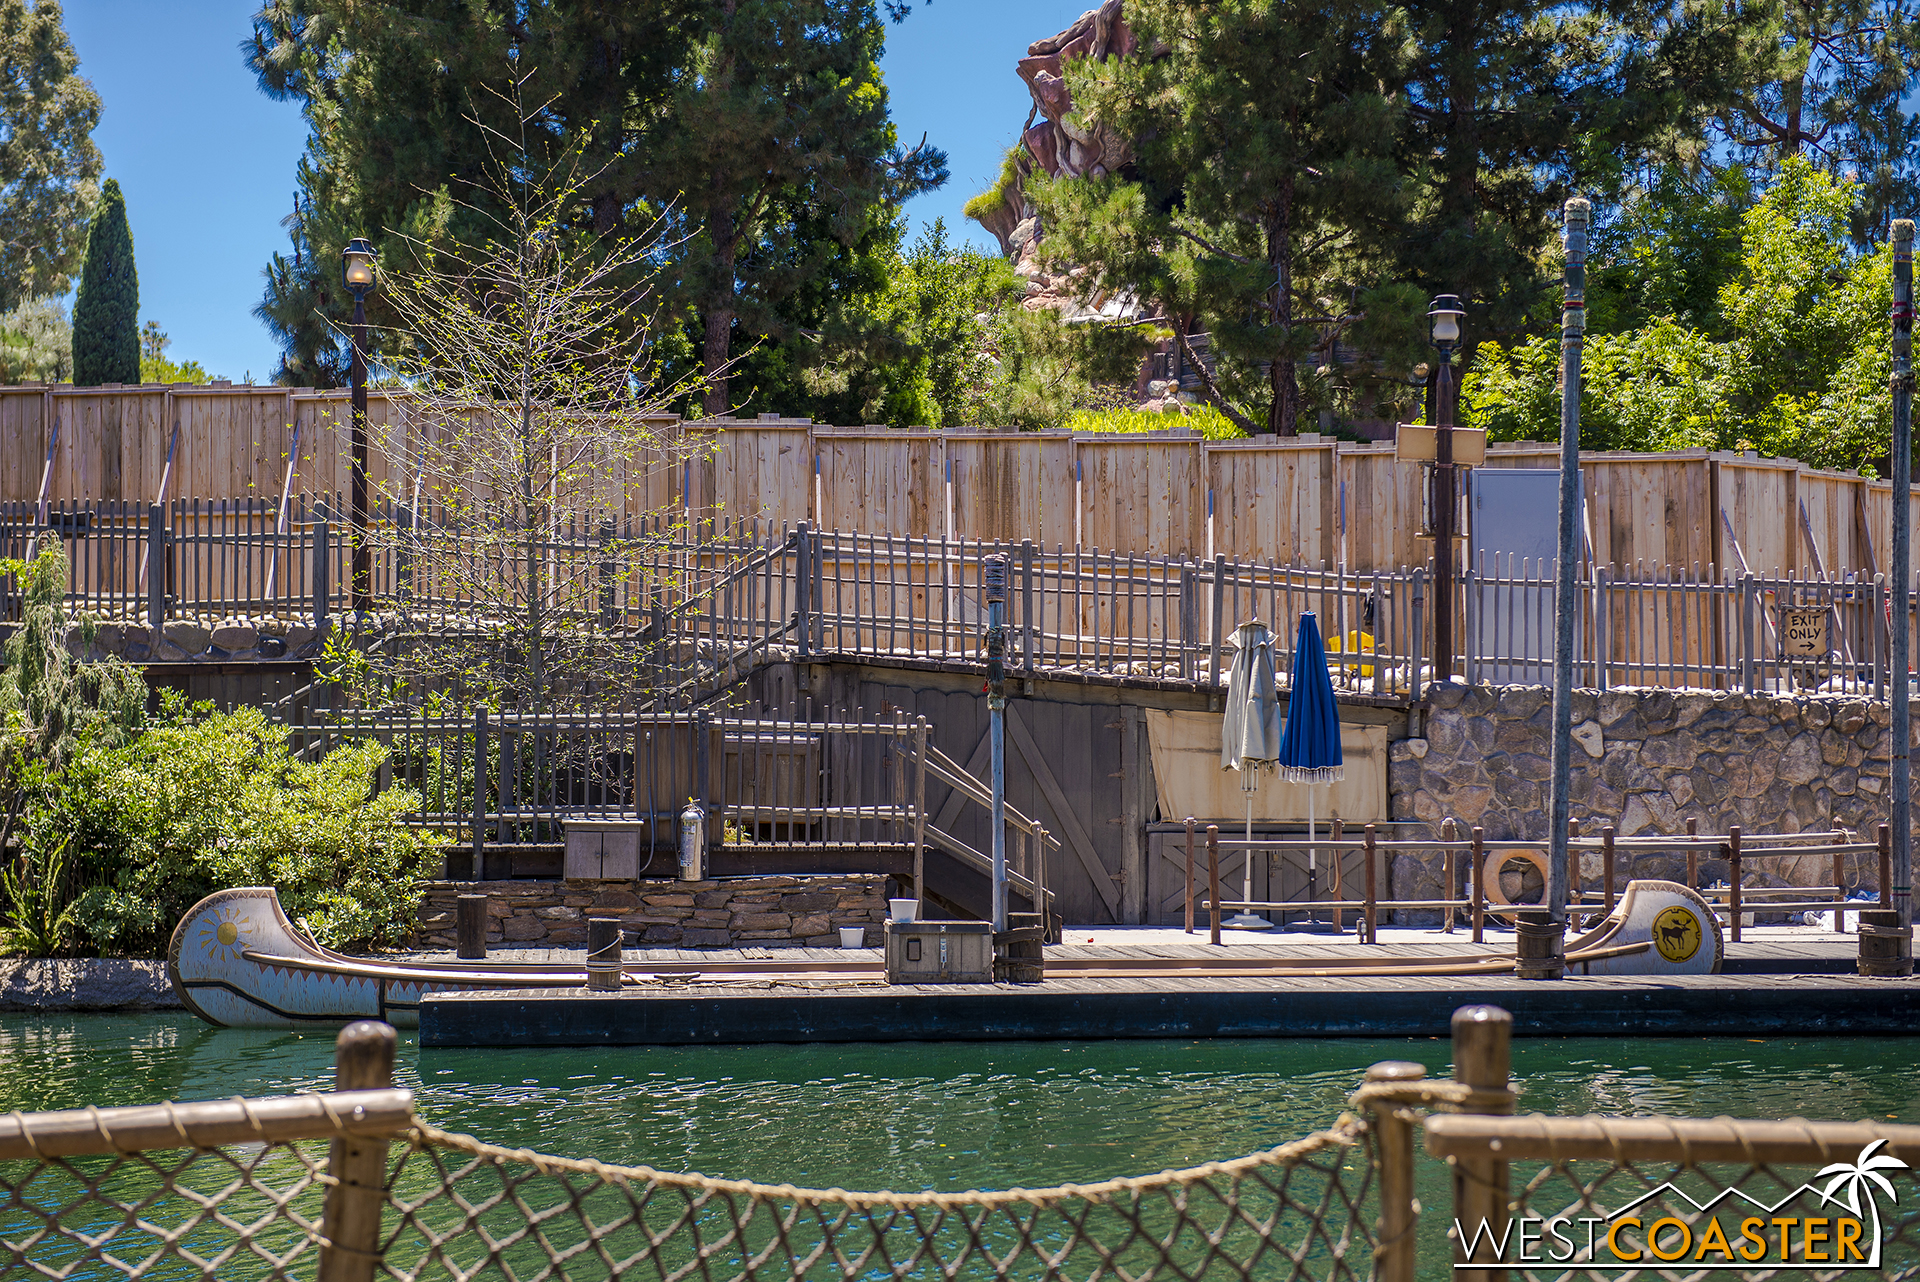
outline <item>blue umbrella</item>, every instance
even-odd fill
[[[1313,785],[1329,785],[1344,778],[1339,715],[1316,618],[1312,612],[1302,612],[1295,647],[1288,710],[1277,759],[1278,770],[1290,782],[1308,784],[1309,843],[1314,839]],[[1317,851],[1309,847],[1309,900],[1317,894]]]

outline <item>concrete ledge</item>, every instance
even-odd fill
[[[20,959],[0,961],[0,1011],[36,1011],[40,1012],[181,1009],[181,1004],[171,985],[164,960],[88,959]]]
[[[549,1046],[1244,1037],[1445,1036],[1455,1008],[1483,1002],[1512,1011],[1516,1036],[1723,1036],[1908,1035],[1920,1030],[1920,982],[1825,976],[1782,978],[1703,976],[1654,981],[1602,976],[1554,982],[1487,979],[1070,980],[1029,986],[988,985],[904,986],[767,995],[764,990],[705,988],[692,993],[486,992],[429,995],[421,1007],[421,1046]]]

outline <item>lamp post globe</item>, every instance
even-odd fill
[[[342,254],[343,280],[346,287],[359,302],[375,285],[377,254],[369,240],[356,237],[349,242]]]
[[[1433,299],[1428,313],[1432,343],[1444,353],[1450,353],[1461,337],[1461,323],[1465,310],[1458,296],[1453,294],[1440,294]]]

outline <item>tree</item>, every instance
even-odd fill
[[[74,378],[77,385],[140,382],[140,353],[138,319],[138,282],[125,204],[117,180],[108,178],[88,232],[85,262],[74,308]]]
[[[77,74],[78,61],[63,26],[58,0],[0,0],[0,311],[10,311],[29,300],[66,293],[86,244],[86,220],[96,198],[102,160],[90,136],[99,121],[100,99],[89,82]]]
[[[243,51],[265,94],[300,103],[310,129],[288,225],[293,251],[272,257],[258,314],[282,346],[278,381],[317,386],[344,386],[349,355],[343,337],[352,302],[339,285],[340,252],[355,235],[373,239],[384,257],[396,261],[443,216],[453,221],[441,230],[457,239],[485,236],[496,209],[488,208],[489,130],[517,133],[517,117],[488,86],[510,65],[539,111],[526,143],[538,172],[576,153],[592,179],[562,216],[567,227],[628,237],[650,226],[658,213],[645,188],[637,140],[689,44],[684,29],[701,8],[695,3],[609,5],[593,0],[411,0],[406,5],[338,0],[262,0]],[[396,319],[379,293],[369,299],[369,319],[379,332]]]
[[[1827,468],[1870,470],[1885,464],[1889,420],[1891,254],[1885,246],[1864,255],[1851,249],[1848,224],[1858,191],[1798,157],[1786,161],[1776,181],[1740,221],[1739,271],[1720,288],[1711,323],[1697,327],[1663,315],[1634,330],[1589,338],[1583,365],[1582,442],[1601,449],[1752,448]],[[1494,439],[1556,439],[1559,419],[1558,336],[1544,336],[1482,361],[1463,387],[1466,423],[1487,428]]]
[[[566,701],[626,700],[645,684],[649,651],[604,623],[600,595],[614,572],[646,575],[644,548],[567,525],[632,513],[650,491],[648,473],[684,462],[698,446],[672,431],[665,405],[686,387],[661,387],[652,365],[659,304],[643,283],[666,249],[659,230],[632,239],[597,236],[571,219],[598,174],[575,157],[540,170],[527,145],[540,128],[540,110],[520,107],[513,133],[496,136],[497,161],[479,196],[458,206],[489,233],[457,241],[443,235],[407,240],[406,266],[390,264],[385,292],[397,322],[391,366],[410,394],[374,436],[396,479],[388,501],[419,510],[410,528],[389,531],[417,581],[434,583],[437,596],[472,603],[467,620],[437,620],[431,635],[405,660],[428,686],[459,682],[468,697],[531,709]],[[530,78],[522,78],[502,96],[523,103]],[[645,581],[643,593],[671,586]]]
[[[149,319],[140,329],[140,381],[144,383],[180,383],[203,384],[209,381],[208,372],[196,361],[175,362],[165,355],[172,341],[156,321]]]
[[[785,334],[779,309],[782,302],[829,272],[843,256],[840,251],[874,230],[874,214],[946,179],[945,154],[924,145],[904,152],[897,142],[878,65],[884,34],[872,0],[724,0],[707,6],[688,55],[675,69],[673,91],[642,140],[650,191],[670,205],[669,219],[684,238],[678,296],[698,318],[704,411],[717,415],[733,409],[728,382],[737,339]]]
[[[1399,245],[1403,276],[1432,292],[1456,292],[1469,303],[1469,334],[1512,335],[1545,314],[1559,207],[1573,193],[1611,201],[1648,165],[1667,157],[1692,158],[1700,149],[1698,120],[1738,98],[1772,48],[1765,7],[1751,0],[1591,0],[1567,6],[1536,0],[1406,0],[1415,53],[1408,71],[1402,170],[1414,185]]]
[[[1304,7],[1271,0],[1136,0],[1126,18],[1148,56],[1072,61],[1067,72],[1078,118],[1134,140],[1131,172],[1061,181],[1033,180],[1030,192],[1049,230],[1043,252],[1098,273],[1101,288],[1159,302],[1192,364],[1201,369],[1209,398],[1245,430],[1294,435],[1306,404],[1298,367],[1330,365],[1336,339],[1364,327],[1376,343],[1395,347],[1417,313],[1407,292],[1375,288],[1391,278],[1379,250],[1405,199],[1394,153],[1404,111],[1396,94],[1410,51],[1406,27],[1396,12],[1363,0],[1316,0]],[[1187,338],[1188,323],[1208,333],[1212,367],[1201,364]]]
[[[72,327],[64,305],[59,299],[45,298],[28,301],[0,316],[0,383],[11,385],[27,382],[70,382],[72,371]]]

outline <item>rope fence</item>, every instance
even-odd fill
[[[321,1282],[642,1277],[657,1282],[798,1282],[802,1279],[1070,1279],[1074,1282],[1195,1282],[1202,1279],[1606,1278],[1920,1276],[1920,1128],[1879,1123],[1513,1116],[1508,1014],[1493,1007],[1466,1007],[1454,1014],[1454,1080],[1427,1080],[1420,1064],[1377,1063],[1331,1126],[1260,1153],[1156,1174],[1037,1189],[949,1192],[818,1190],[560,1157],[497,1146],[431,1126],[413,1114],[411,1093],[390,1087],[395,1035],[385,1024],[357,1023],[340,1034],[335,1093],[0,1117],[0,1274],[44,1279],[312,1279]],[[1451,1217],[1434,1194],[1417,1165],[1417,1132],[1453,1182]]]

